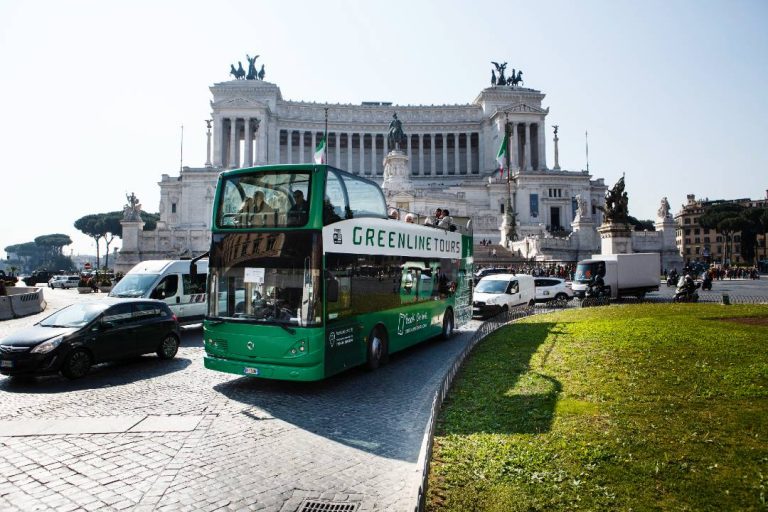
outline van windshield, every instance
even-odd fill
[[[150,288],[157,278],[157,274],[127,274],[118,282],[110,292],[108,296],[115,297],[144,297],[150,290]]]
[[[505,293],[509,282],[505,280],[492,280],[480,280],[475,289],[476,292],[492,294],[498,294]]]

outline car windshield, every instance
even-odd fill
[[[475,289],[476,292],[492,294],[500,294],[505,292],[509,281],[501,280],[481,280],[478,284]]]
[[[39,325],[46,327],[82,327],[97,318],[104,310],[107,306],[103,304],[90,303],[80,303],[71,305],[60,310],[40,321]]]
[[[146,295],[154,282],[157,278],[157,274],[128,274],[121,279],[110,292],[108,296],[119,297],[142,297]]]

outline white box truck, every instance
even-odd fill
[[[599,275],[603,278],[606,293],[612,298],[631,296],[643,298],[647,292],[658,291],[660,283],[660,257],[658,253],[632,253],[630,254],[594,255],[589,259],[578,262],[572,285],[573,292],[578,298],[583,298],[588,287],[594,276]]]

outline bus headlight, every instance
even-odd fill
[[[308,343],[306,339],[301,339],[296,342],[288,349],[287,354],[289,356],[297,357],[306,354],[308,351]]]

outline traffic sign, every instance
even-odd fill
[[[91,263],[87,262],[84,265],[84,269],[87,270],[91,270],[92,268],[92,267]]]

